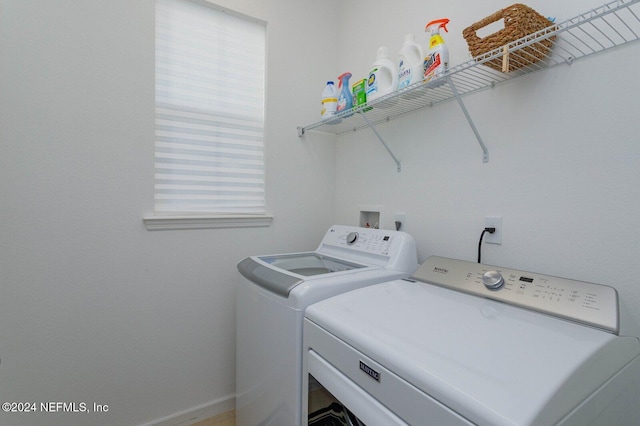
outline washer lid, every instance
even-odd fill
[[[280,296],[287,297],[293,288],[304,282],[304,277],[327,274],[365,268],[368,266],[312,252],[248,257],[241,261],[237,266],[240,273],[254,283]]]
[[[283,270],[305,276],[309,276],[363,268],[367,266],[364,265],[328,256],[315,252],[309,252],[307,253],[300,253],[262,256],[258,256],[258,259],[270,265]]]
[[[592,328],[494,301],[476,297],[429,284],[402,280],[383,283],[340,295],[310,306],[305,313],[307,318],[413,385],[437,400],[476,424],[507,425],[554,424],[586,397],[640,353],[638,339],[620,337]],[[330,362],[331,351],[308,342],[309,346]]]

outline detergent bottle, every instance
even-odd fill
[[[382,45],[378,50],[376,59],[369,72],[367,83],[366,98],[368,103],[380,97],[396,91],[398,86],[398,74],[396,65],[389,57],[388,48]]]
[[[448,33],[446,26],[450,20],[446,18],[432,21],[426,25],[425,30],[431,33],[428,53],[424,59],[423,68],[423,81],[426,82],[445,75],[448,69],[449,59],[449,54],[448,49],[440,33],[440,28],[443,28]]]
[[[400,90],[410,85],[423,80],[423,61],[425,57],[425,50],[422,45],[416,42],[413,34],[410,33],[405,35],[404,43],[398,54],[398,89]]]
[[[328,81],[322,93],[321,104],[322,105],[321,112],[321,117],[324,119],[335,115],[337,110],[337,91],[333,81]]]
[[[353,96],[349,87],[349,80],[352,74],[347,71],[338,77],[339,82],[338,85],[338,91],[337,112],[341,113],[345,111],[349,111],[353,106]]]

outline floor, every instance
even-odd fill
[[[196,422],[189,426],[235,426],[235,410],[229,411],[210,418]]]
[[[309,406],[309,412],[312,412],[320,408],[326,407],[332,402],[338,401],[334,397],[323,388],[319,388],[312,391],[309,397],[310,401]],[[235,426],[235,410],[230,410],[230,411],[199,421],[190,425],[191,426]]]

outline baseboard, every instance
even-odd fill
[[[217,415],[231,410],[235,408],[235,395],[230,395],[223,398],[200,405],[187,410],[176,413],[151,422],[139,425],[140,426],[185,426]]]

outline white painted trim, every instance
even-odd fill
[[[195,216],[186,215],[184,216],[151,216],[142,218],[148,231],[163,230],[200,229],[225,228],[254,227],[263,227],[270,226],[274,216],[268,215],[227,215]]]
[[[235,395],[229,395],[220,399],[191,408],[147,423],[141,424],[138,426],[174,426],[191,424],[223,413],[235,409]]]

